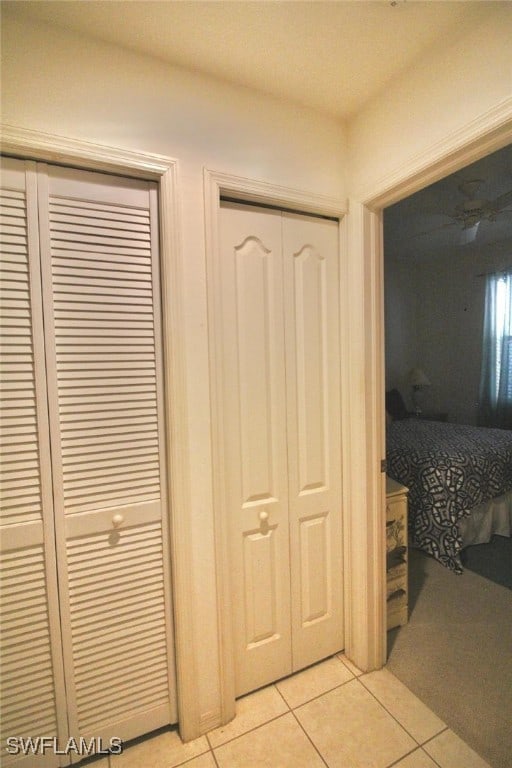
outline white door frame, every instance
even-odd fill
[[[340,222],[340,286],[346,292],[345,255],[346,250],[345,215],[348,209],[344,200],[307,193],[303,191],[205,169],[204,175],[209,339],[210,344],[213,483],[215,547],[219,657],[220,672],[219,677],[221,723],[226,723],[235,716],[235,672],[233,648],[231,577],[228,543],[228,521],[226,512],[224,479],[226,475],[224,469],[225,461],[222,438],[222,412],[221,408],[222,376],[222,336],[217,320],[221,316],[219,303],[220,283],[219,208],[221,195],[256,203],[337,218]],[[342,332],[342,359],[345,359],[346,337]],[[343,392],[346,375],[342,365],[341,386]],[[340,324],[343,332],[344,324],[342,316]]]
[[[168,451],[167,488],[169,503],[169,528],[172,569],[172,592],[174,611],[174,638],[176,662],[178,714],[180,734],[185,741],[199,736],[199,714],[196,687],[195,660],[193,617],[194,596],[189,576],[191,569],[191,544],[189,486],[189,468],[183,447],[187,442],[187,405],[185,387],[185,361],[183,345],[183,316],[181,300],[182,292],[174,288],[182,284],[177,161],[164,156],[131,151],[2,124],[1,129],[1,153],[19,157],[68,165],[89,170],[95,170],[157,181],[159,185],[159,211],[164,373],[165,437]]]
[[[385,492],[380,460],[385,455],[384,354],[384,246],[382,234],[383,212],[384,208],[445,177],[512,142],[512,97],[409,160],[350,201],[348,257],[351,271],[350,293],[347,300],[352,303],[350,318],[354,321],[351,335],[352,349],[349,363],[360,367],[351,377],[352,383],[363,382],[364,395],[358,397],[356,392],[351,402],[358,412],[348,412],[353,426],[364,424],[365,436],[355,442],[360,472],[354,466],[348,476],[355,482],[351,492],[351,502],[365,511],[360,520],[352,526],[353,540],[348,543],[349,556],[346,561],[345,579],[355,578],[360,581],[351,588],[352,595],[359,598],[359,610],[365,609],[366,619],[354,621],[347,635],[347,656],[363,670],[377,668],[387,661],[387,646],[385,602],[385,543]],[[366,552],[365,564],[352,567],[349,557],[356,558],[358,553]]]

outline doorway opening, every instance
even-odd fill
[[[467,673],[467,658],[479,656],[481,648],[487,648],[486,658],[500,657],[503,629],[500,617],[491,631],[492,616],[487,624],[486,639],[477,634],[488,597],[496,591],[495,605],[503,591],[491,581],[510,577],[510,559],[503,558],[504,568],[497,565],[502,548],[511,543],[500,523],[498,510],[494,519],[500,533],[483,523],[476,527],[461,519],[460,534],[464,545],[462,563],[465,572],[462,579],[445,567],[455,564],[442,532],[430,523],[425,506],[421,508],[413,474],[400,474],[398,440],[433,439],[437,451],[450,430],[470,435],[478,422],[478,397],[482,351],[483,313],[486,275],[509,268],[512,239],[511,146],[501,141],[471,163],[464,163],[438,181],[387,207],[383,212],[384,233],[383,256],[385,320],[386,393],[400,394],[400,407],[393,408],[393,398],[387,398],[394,420],[387,428],[388,474],[415,491],[409,504],[413,543],[431,550],[430,556],[416,549],[409,551],[409,625],[388,633],[388,664],[392,672],[485,758],[499,765],[495,733],[487,738],[474,727],[473,716],[500,727],[500,713],[507,705],[498,701],[503,686],[494,674],[479,670],[478,696],[469,693],[475,676]],[[428,639],[428,681],[421,675],[422,639]],[[413,653],[409,653],[408,638],[418,637]],[[466,700],[475,703],[472,714],[465,710]],[[432,554],[444,561],[444,566],[433,559]],[[459,652],[464,635],[464,656]],[[444,674],[449,667],[453,676]]]

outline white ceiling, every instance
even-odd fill
[[[49,23],[181,66],[312,108],[340,119],[348,119],[385,88],[390,81],[434,48],[465,33],[502,3],[487,0],[423,1],[413,0],[329,0],[267,0],[219,1],[155,0],[0,0],[2,12]],[[388,209],[385,214],[386,253],[398,258],[430,259],[433,253],[460,252],[460,227],[450,223],[449,213],[464,199],[457,187],[461,180],[471,178],[484,180],[477,196],[492,200],[512,187],[512,151],[511,147],[435,184]],[[481,222],[475,242],[463,248],[500,247],[512,253],[512,213],[503,214],[493,223]]]
[[[355,114],[370,99],[382,91],[391,80],[433,48],[466,33],[499,3],[482,0],[449,1],[385,0],[323,1],[265,0],[191,2],[180,0],[1,0],[2,11],[21,17],[41,20],[142,53],[158,57],[173,64],[204,73],[345,119]]]

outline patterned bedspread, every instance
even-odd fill
[[[425,550],[454,571],[461,573],[460,551],[462,543],[457,520],[468,515],[472,508],[512,489],[512,431],[412,419],[392,422],[387,428],[387,471],[389,476],[409,488],[409,528],[413,545]]]

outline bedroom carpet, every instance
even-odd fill
[[[388,669],[494,768],[512,768],[512,591],[467,569],[459,577],[420,551],[411,549],[409,564],[409,623],[405,626],[388,632]]]
[[[512,538],[503,536],[495,535],[488,544],[481,544],[468,547],[464,550],[463,559],[464,567],[482,576],[506,587],[512,590]]]

